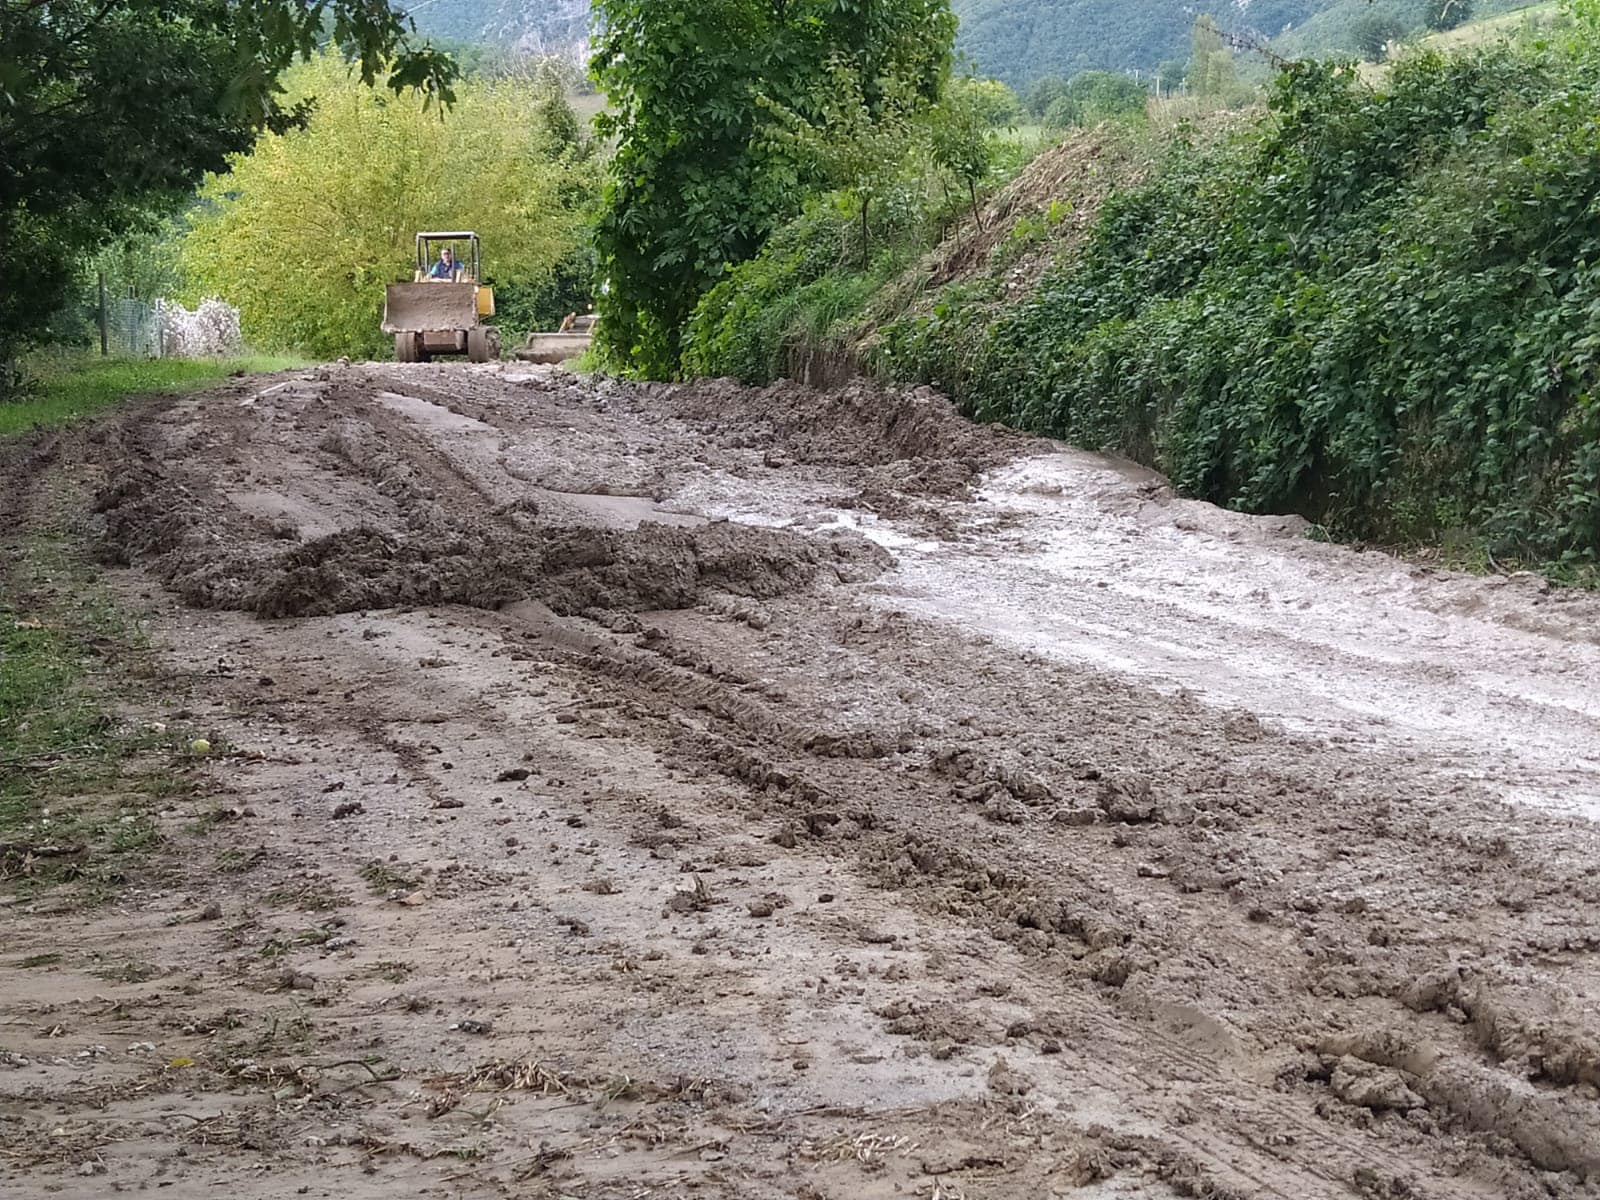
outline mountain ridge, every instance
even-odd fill
[[[1320,34],[1304,46],[1290,39],[1293,48],[1353,53],[1342,27],[1350,23],[1352,12],[1386,11],[1401,17],[1404,25],[1420,26],[1423,6],[1443,0],[1193,0],[1192,4],[1165,0],[951,0],[961,22],[956,48],[979,73],[1000,79],[1021,91],[1047,74],[1068,77],[1085,70],[1153,70],[1165,62],[1188,60],[1193,21],[1201,13],[1211,15],[1225,33],[1263,42],[1278,40],[1309,25]],[[509,45],[528,53],[561,55],[582,60],[590,26],[590,0],[422,0],[409,11],[424,34],[461,42]],[[1518,0],[1475,0],[1481,15],[1517,6]]]

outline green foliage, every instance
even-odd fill
[[[1191,53],[1186,81],[1189,88],[1195,95],[1218,97],[1226,96],[1236,85],[1236,71],[1231,51],[1224,42],[1215,21],[1207,15],[1196,19],[1191,34]]]
[[[856,208],[846,196],[816,197],[799,218],[780,229],[757,256],[733,268],[700,302],[684,332],[682,370],[685,375],[734,376],[755,384],[768,382],[792,371],[791,354],[797,349],[825,349],[837,332],[846,327],[931,238],[923,196],[917,181],[904,180],[884,198],[878,224],[875,256],[865,268],[860,263]]]
[[[77,882],[79,901],[107,898],[145,854],[162,840],[155,814],[170,807],[173,796],[191,794],[195,784],[171,768],[183,734],[134,728],[119,716],[136,686],[149,690],[148,677],[135,682],[126,666],[142,650],[142,636],[90,570],[74,539],[66,533],[68,505],[80,512],[88,500],[67,486],[55,511],[35,513],[33,528],[12,538],[0,574],[0,879],[11,889],[34,895],[60,883]],[[35,856],[35,850],[46,847],[82,847],[78,852],[59,857]]]
[[[1386,40],[1398,40],[1456,29],[1470,22],[1478,22],[1522,9],[1537,10],[1536,0],[1332,0],[1303,23],[1275,41],[1281,51],[1291,57],[1365,55],[1360,44],[1364,35],[1369,46],[1373,46],[1372,34],[1366,30],[1374,16],[1382,18]]]
[[[1086,70],[1153,70],[1164,61],[1186,57],[1192,23],[1197,14],[1212,15],[1225,30],[1267,40],[1301,24],[1337,0],[1253,0],[1245,7],[1232,0],[1198,0],[1193,4],[1161,0],[956,0],[954,6],[962,21],[957,46],[982,74],[993,76],[1024,92],[1035,82],[1053,74],[1067,79]],[[1042,116],[1050,101],[1029,108]]]
[[[1471,19],[1474,11],[1474,0],[1423,0],[1423,14],[1424,24],[1432,31],[1447,31],[1458,27]]]
[[[1373,7],[1354,22],[1352,32],[1355,48],[1362,58],[1370,62],[1378,62],[1384,58],[1391,43],[1397,43],[1407,32],[1407,25],[1396,13],[1385,8]]]
[[[1175,92],[1183,86],[1188,72],[1188,61],[1183,59],[1173,58],[1162,61],[1156,68],[1157,83],[1160,93],[1164,95]]]
[[[818,83],[841,66],[855,77],[851,99],[866,116],[853,122],[854,133],[865,133],[908,97],[934,98],[948,69],[954,21],[944,0],[607,0],[596,0],[600,24],[592,68],[611,105],[598,127],[618,143],[595,235],[600,273],[606,282],[598,347],[611,366],[649,376],[668,376],[677,369],[682,326],[702,295],[733,265],[754,255],[771,229],[797,211],[804,168],[790,154],[820,148],[819,139],[772,137],[778,113],[789,113],[791,134],[801,125],[821,131],[824,105],[843,113],[842,101],[818,92]]]
[[[260,356],[219,360],[102,358],[81,353],[46,353],[41,351],[24,358],[23,367],[30,386],[24,398],[0,405],[0,438],[15,436],[38,427],[58,427],[82,419],[133,396],[164,392],[179,392],[205,387],[240,371],[255,373],[289,369],[302,364],[295,358]]]
[[[586,153],[589,146],[588,134],[564,91],[549,83],[542,83],[535,109],[538,122],[555,149],[564,152]]]
[[[1253,512],[1298,511],[1340,535],[1405,541],[1470,530],[1502,558],[1561,563],[1573,571],[1600,560],[1600,127],[1594,118],[1600,54],[1590,41],[1575,48],[1497,49],[1455,59],[1424,53],[1400,60],[1377,93],[1346,67],[1299,64],[1277,80],[1269,118],[1216,149],[1176,143],[1155,178],[1110,198],[1079,249],[1023,304],[995,314],[966,294],[949,295],[937,316],[883,332],[894,370],[939,378],[974,414],[1132,455],[1165,471],[1183,492]]]
[[[975,110],[977,119],[983,127],[991,129],[1010,128],[1020,123],[1023,113],[1021,101],[1012,89],[999,80],[972,76],[963,76],[953,81],[953,90],[947,89],[947,95],[958,95],[962,102]]]
[[[1130,76],[1106,71],[1085,71],[1073,78],[1050,105],[1043,115],[1043,122],[1047,127],[1058,129],[1074,126],[1090,126],[1109,119],[1119,119],[1144,113],[1148,98],[1145,88]]]
[[[549,331],[557,329],[568,314],[583,314],[593,310],[595,299],[595,273],[593,252],[588,246],[580,246],[557,264],[548,277],[533,283],[520,282],[502,283],[495,288],[497,314],[495,320],[506,334],[508,341],[518,340],[529,331]]]
[[[827,122],[817,127],[783,113],[779,136],[789,141],[790,160],[835,190],[811,197],[800,217],[780,227],[755,257],[733,267],[700,301],[686,325],[679,368],[686,375],[730,375],[760,383],[797,370],[812,373],[819,357],[848,367],[854,352],[848,342],[870,312],[895,303],[890,287],[920,255],[938,243],[953,223],[983,227],[978,198],[1025,165],[1030,155],[991,126],[997,111],[993,82],[965,77],[948,78],[935,103],[926,107],[886,90],[874,116],[849,72],[835,72],[829,87],[836,99],[823,108]],[[865,242],[860,224],[867,213],[874,213],[871,242]],[[1053,205],[1051,223],[1062,220]]]
[[[964,78],[951,80],[936,106],[929,112],[927,122],[929,148],[933,163],[968,194],[974,220],[982,225],[977,196],[979,187],[994,168],[995,148],[990,136],[1000,110],[992,102],[992,81]],[[1020,107],[1007,89],[1006,94],[1011,102],[1007,108],[1015,114],[1020,112]]]
[[[334,56],[325,56],[290,73],[291,94],[317,95],[317,108],[304,128],[263,136],[250,153],[234,158],[231,172],[209,179],[181,251],[192,294],[221,296],[239,307],[246,340],[265,349],[292,349],[320,357],[386,355],[389,346],[379,328],[385,285],[412,277],[415,232],[432,228],[473,228],[483,237],[486,280],[537,287],[551,280],[555,267],[578,248],[587,205],[598,188],[598,169],[582,147],[569,146],[570,131],[542,127],[537,114],[550,108],[551,95],[538,85],[515,80],[468,80],[460,85],[457,102],[445,121],[413,98],[385,96],[365,87]]]
[[[863,265],[870,259],[870,222],[872,203],[884,196],[905,172],[907,161],[917,147],[912,134],[922,98],[896,81],[888,80],[875,99],[869,97],[865,81],[854,66],[842,57],[834,58],[801,112],[763,98],[763,106],[777,119],[767,136],[807,183],[846,194],[858,209],[861,227],[860,260]],[[954,130],[956,120],[965,115],[969,123],[976,120],[976,107],[963,104],[943,126]],[[958,160],[957,136],[945,140]]]
[[[1033,83],[1027,92],[1024,102],[1026,112],[1040,121],[1056,102],[1064,96],[1068,83],[1066,79],[1056,74],[1050,74],[1041,77]]]
[[[22,340],[37,333],[71,286],[73,262],[127,229],[151,209],[168,210],[229,155],[244,150],[261,128],[288,129],[305,116],[304,106],[282,104],[277,79],[292,62],[330,39],[370,83],[383,76],[397,92],[419,89],[430,100],[449,100],[455,66],[431,48],[410,45],[404,16],[387,4],[370,0],[265,0],[245,5],[209,0],[5,0],[0,5],[0,273],[0,363],[9,363]]]

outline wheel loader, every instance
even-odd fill
[[[382,330],[394,336],[397,362],[422,362],[441,354],[465,354],[472,363],[499,360],[501,353],[500,330],[483,322],[495,315],[493,289],[481,282],[481,246],[476,232],[421,232],[416,235],[416,269],[413,282],[388,284]],[[452,250],[456,263],[446,277],[435,277],[431,267],[432,248],[435,243],[467,243],[469,257],[462,259]]]

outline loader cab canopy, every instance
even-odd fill
[[[452,249],[452,256],[460,268],[459,281],[481,282],[481,251],[478,234],[470,231],[453,232],[421,232],[416,235],[416,281],[429,280],[436,255],[434,247],[438,245],[440,253],[446,247]]]

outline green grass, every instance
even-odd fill
[[[42,353],[28,358],[24,369],[34,384],[20,400],[0,404],[0,437],[16,436],[37,426],[55,427],[80,420],[134,395],[181,392],[203,388],[237,372],[262,373],[290,369],[306,364],[301,360],[285,357],[256,355],[216,360],[102,358],[87,354]]]
[[[1446,52],[1462,50],[1500,39],[1518,36],[1526,30],[1536,30],[1556,22],[1561,15],[1557,3],[1551,2],[1518,9],[1498,15],[1466,23],[1454,29],[1431,34],[1420,41],[1423,46]]]
[[[116,715],[119,694],[130,690],[144,634],[114,604],[65,533],[47,530],[23,536],[4,548],[16,553],[0,582],[0,882],[31,892],[75,881],[86,901],[108,898],[134,865],[162,841],[154,813],[175,797],[193,793],[193,778],[180,773],[182,735],[133,725]]]
[[[1049,139],[1050,132],[1040,123],[1028,123],[995,130],[990,135],[995,141],[1023,147],[1036,151],[1044,146]]]

